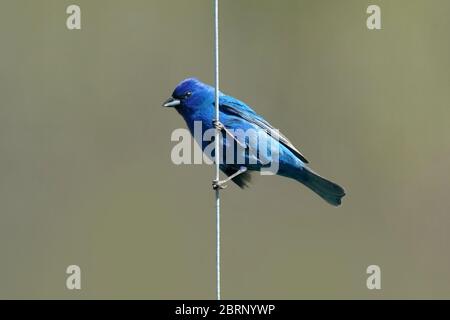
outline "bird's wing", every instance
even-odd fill
[[[219,102],[219,108],[221,112],[239,117],[247,121],[256,125],[265,131],[269,135],[280,142],[283,145],[296,155],[299,159],[305,163],[310,163],[293,144],[280,132],[273,127],[273,126],[260,116],[252,109],[244,103],[238,100],[228,96],[222,95]]]

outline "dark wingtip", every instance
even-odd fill
[[[310,163],[309,162],[299,151],[293,148],[289,148],[300,160],[306,164]]]

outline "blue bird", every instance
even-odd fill
[[[215,122],[215,93],[214,88],[194,78],[188,78],[179,83],[168,100],[164,102],[163,107],[174,107],[184,119],[191,133],[194,134],[195,122],[202,122],[202,135],[207,130],[219,129],[224,132],[221,143],[223,149],[222,154],[226,154],[228,148],[231,152],[235,161],[239,152],[243,154],[246,163],[238,164],[234,161],[220,162],[220,169],[229,177],[221,181],[213,181],[213,187],[218,188],[223,188],[225,182],[231,180],[242,188],[248,186],[251,171],[261,171],[268,161],[277,161],[278,175],[294,179],[306,186],[331,205],[336,206],[341,205],[341,200],[345,193],[344,189],[338,185],[318,175],[307,166],[308,161],[286,137],[280,133],[261,116],[243,102],[219,92],[219,123]],[[250,149],[259,147],[262,140],[250,142],[248,139],[240,140],[233,133],[238,129],[245,130],[252,129],[262,132],[268,144],[276,145],[278,151],[276,159],[273,152],[267,151],[264,160],[260,159],[261,151],[255,154],[243,153],[242,149],[246,147]],[[201,147],[204,152],[208,144],[207,141],[201,141]],[[243,148],[235,148],[237,144],[244,145]],[[234,138],[231,143],[227,136]]]

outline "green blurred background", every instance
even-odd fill
[[[315,170],[345,186],[348,192],[341,207],[335,209],[294,181],[277,177],[256,177],[252,188],[242,191],[233,185],[222,193],[223,298],[297,298],[450,298],[450,201],[450,87],[449,0],[342,1],[292,0],[221,0],[221,89],[249,103],[291,139],[302,150]],[[213,83],[213,0],[133,0],[127,1],[1,0],[0,11],[0,298],[64,298],[213,299],[215,295],[215,228],[214,195],[210,188],[215,169],[207,165],[175,166],[170,160],[172,130],[186,125],[176,112],[159,107],[180,80],[190,76]],[[67,265],[78,264],[82,270],[82,291],[68,291],[65,286]],[[366,289],[366,268],[373,263],[382,267],[382,291]],[[382,31],[369,31],[366,27],[367,5],[378,4],[382,11]],[[82,11],[82,31],[66,30],[67,5],[79,4]]]

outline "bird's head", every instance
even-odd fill
[[[206,100],[214,97],[213,92],[213,88],[194,78],[188,78],[179,83],[173,92],[171,97],[168,98],[163,104],[164,107],[175,107],[178,111],[182,111],[184,109],[191,109],[196,108],[203,105]]]

